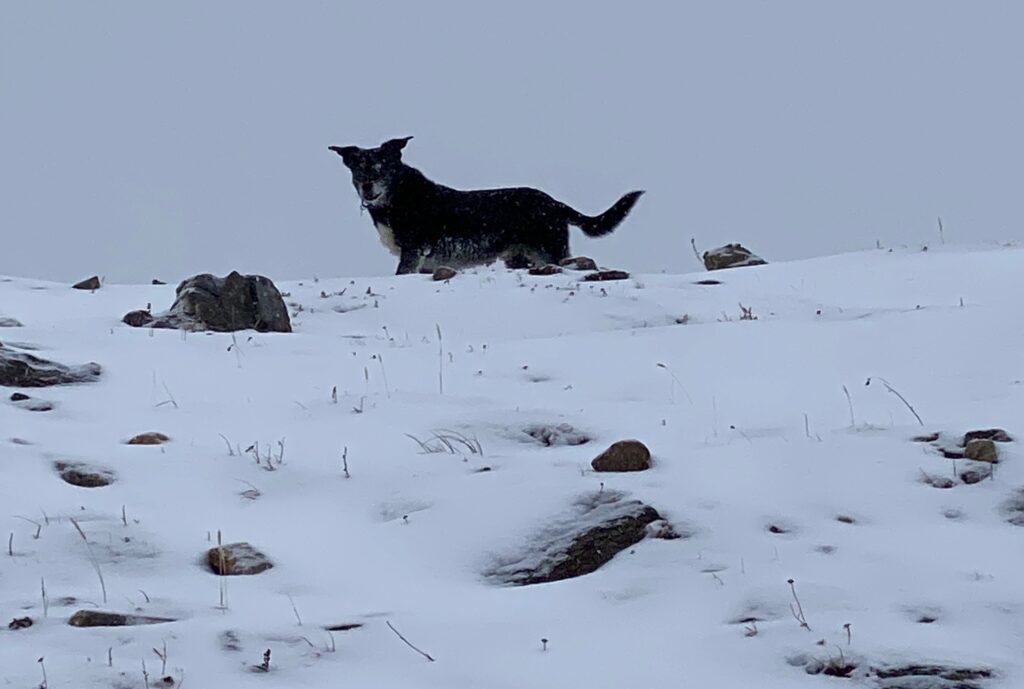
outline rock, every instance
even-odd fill
[[[630,277],[629,273],[621,270],[603,270],[597,272],[586,274],[583,279],[585,281],[603,281],[624,280]]]
[[[175,301],[166,313],[157,316],[145,324],[151,327],[203,331],[231,332],[252,329],[262,332],[292,332],[287,307],[281,294],[270,279],[257,275],[241,275],[236,271],[222,278],[207,274],[201,274],[182,281],[177,288]],[[122,320],[129,324],[143,320],[136,312],[131,312]]]
[[[365,625],[361,623],[342,623],[338,624],[330,625],[323,627],[327,631],[348,631],[361,628]]]
[[[624,472],[641,471],[651,468],[651,454],[648,448],[641,442],[637,440],[622,440],[614,443],[591,462],[593,469],[598,472]]]
[[[74,289],[85,290],[96,290],[101,288],[102,284],[100,278],[97,276],[93,276],[89,278],[76,283],[72,286]]]
[[[93,363],[71,367],[36,357],[32,355],[14,350],[0,343],[0,386],[34,388],[54,385],[95,381],[99,378],[101,371],[99,364]]]
[[[52,411],[54,407],[53,403],[43,400],[34,400],[29,400],[19,405],[22,409],[33,412],[45,412]]]
[[[938,441],[940,437],[940,433],[936,432],[916,436],[912,438],[912,442],[925,443],[932,443]]]
[[[91,488],[108,486],[114,482],[115,474],[110,470],[83,463],[58,461],[54,466],[60,476],[65,482],[78,487]]]
[[[970,469],[960,472],[959,477],[962,482],[967,485],[978,483],[983,480],[992,476],[991,470],[985,471],[974,469]]]
[[[214,573],[224,576],[245,575],[252,575],[260,573],[273,567],[273,563],[261,552],[247,542],[240,542],[212,548],[207,552],[207,561]]]
[[[79,610],[69,618],[68,625],[78,627],[100,627],[133,626],[175,622],[173,618],[154,617],[94,610]]]
[[[159,432],[147,432],[135,436],[128,440],[126,444],[133,445],[157,445],[162,444],[170,440],[169,436]]]
[[[567,267],[574,270],[585,271],[598,271],[598,266],[594,260],[585,256],[579,256],[562,259],[559,264],[562,267]]]
[[[167,284],[165,282],[155,278],[151,281],[152,286],[153,285],[163,285]]]
[[[143,310],[135,310],[130,312],[129,312],[122,318],[122,322],[133,327],[140,327],[148,325],[154,321],[154,317],[149,311]]]
[[[872,668],[872,674],[880,680],[884,681],[883,687],[897,689],[901,687],[919,689],[977,689],[981,686],[974,681],[992,678],[994,673],[989,669],[982,667],[963,667],[926,664],[913,664],[909,665]],[[898,684],[887,680],[903,680]]]
[[[738,243],[733,243],[704,252],[703,259],[706,269],[710,271],[728,268],[767,264],[767,262]]]
[[[435,281],[446,281],[455,277],[458,273],[452,268],[445,266],[440,266],[432,271],[432,279]]]
[[[537,424],[525,427],[524,432],[532,438],[547,447],[556,446],[576,446],[584,444],[590,441],[589,436],[576,430],[566,422],[555,426],[542,424]]]
[[[541,531],[537,541],[520,553],[504,558],[484,576],[497,582],[512,585],[525,585],[557,581],[592,573],[608,562],[618,553],[641,541],[647,533],[647,526],[662,519],[655,509],[637,500],[628,500],[621,494],[610,490],[584,497],[576,503],[570,515],[548,526]]]
[[[0,317],[0,327],[23,327],[23,324],[19,321],[13,318],[4,317]]]
[[[971,441],[977,439],[984,439],[996,442],[1012,442],[1013,439],[1005,430],[996,428],[991,429],[975,430],[967,432],[963,437],[962,445],[965,446]]]
[[[998,462],[998,452],[995,444],[992,440],[986,439],[972,439],[966,443],[964,450],[964,457],[972,460],[993,463]]]
[[[1019,488],[1002,504],[1001,511],[1003,512],[1007,522],[1013,525],[1024,527],[1024,488]]]
[[[547,276],[559,274],[563,272],[560,266],[552,264],[546,264],[541,266],[531,267],[528,272],[530,275],[539,276]]]
[[[722,284],[721,281],[714,279],[704,279],[693,282],[693,284],[703,286],[711,286],[718,285]]]
[[[11,402],[15,403],[18,407],[29,411],[40,412],[50,411],[55,407],[52,403],[47,401],[34,399],[26,394],[19,392],[15,392],[9,398]]]
[[[17,630],[29,628],[33,625],[33,620],[29,617],[24,617],[20,618],[15,618],[8,624],[8,629],[13,630]]]

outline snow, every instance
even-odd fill
[[[444,284],[424,276],[311,280],[279,284],[294,314],[292,334],[205,334],[128,328],[119,318],[132,309],[170,305],[175,286],[106,285],[92,293],[23,277],[0,281],[0,315],[25,325],[0,331],[0,341],[37,345],[36,355],[72,366],[96,360],[104,369],[99,382],[24,391],[56,407],[37,413],[0,400],[0,502],[14,555],[0,554],[0,615],[34,620],[29,629],[0,630],[1,686],[38,686],[45,670],[49,687],[141,687],[167,674],[186,686],[389,687],[826,687],[849,680],[807,674],[801,664],[843,656],[861,667],[918,662],[992,668],[999,676],[984,686],[1014,686],[1024,679],[1020,531],[1005,508],[1024,486],[1018,443],[999,443],[1001,459],[991,479],[943,490],[923,483],[922,474],[954,478],[954,463],[912,436],[941,430],[944,442],[974,428],[1001,427],[1018,436],[1024,336],[1019,314],[1024,248],[950,246],[860,253],[702,274],[637,276],[621,282],[583,283],[579,272],[539,278],[494,267],[469,271]],[[607,489],[651,505],[688,537],[644,540],[591,575],[542,585],[511,587],[490,583],[485,573],[570,516],[581,497]],[[203,564],[217,540],[250,542],[276,565],[257,576],[217,578]],[[637,437],[653,450],[653,469],[635,474],[595,474],[588,464],[608,443]],[[74,628],[65,623],[77,609],[97,609],[178,620],[136,627]],[[88,489],[66,485],[53,468],[61,460],[113,471],[114,485]],[[418,443],[440,428],[460,433],[483,450],[425,453]],[[526,433],[536,425],[569,425],[592,441],[545,445]],[[128,446],[126,440],[148,430],[171,436],[164,446]],[[811,631],[793,619],[791,579]],[[388,623],[436,661],[431,663],[396,637]],[[323,628],[345,622],[364,626],[330,635]],[[925,425],[883,384],[883,380],[904,396]],[[269,673],[252,673],[271,649]],[[757,616],[755,636],[740,620]],[[245,450],[258,441],[262,463]],[[695,285],[710,276],[722,285]]]

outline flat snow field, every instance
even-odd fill
[[[577,271],[541,278],[496,267],[468,271],[443,284],[422,276],[281,282],[296,332],[215,334],[129,328],[119,318],[132,309],[170,307],[175,286],[106,285],[94,293],[20,277],[0,281],[0,315],[24,324],[0,330],[0,341],[65,364],[101,363],[100,382],[20,391],[54,406],[40,413],[0,396],[0,687],[87,687],[350,687],[362,689],[737,688],[1024,686],[1024,532],[1023,453],[1018,442],[999,443],[996,467],[943,457],[968,430],[999,427],[1015,437],[1024,430],[1024,250],[1009,246],[871,252],[707,273],[635,276],[625,281],[589,283]],[[684,538],[643,540],[587,576],[523,587],[497,585],[484,574],[503,558],[529,549],[551,524],[564,523],[581,495],[621,491],[656,508]],[[247,541],[272,559],[274,568],[253,576],[217,577],[204,562],[219,536],[224,543]],[[637,473],[595,473],[589,463],[610,442],[638,438],[653,451],[653,468]],[[173,622],[131,627],[77,628],[67,618],[83,608],[170,618]],[[80,488],[60,480],[55,462],[79,462],[107,469],[116,479],[107,487]],[[566,424],[591,441],[544,446],[525,429]],[[127,439],[152,430],[171,436],[164,445],[128,446]],[[472,441],[447,448],[431,435],[442,428]],[[887,670],[926,665],[915,678],[885,678]],[[968,468],[992,474],[973,484],[959,478]],[[849,679],[812,672],[845,667]],[[8,630],[7,622],[26,617],[32,626]],[[911,440],[938,431],[935,444]],[[363,625],[329,633],[325,626]]]

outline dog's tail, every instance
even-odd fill
[[[587,236],[598,237],[611,233],[626,217],[644,191],[633,191],[624,195],[609,209],[597,216],[587,216],[568,207],[569,213],[568,222],[580,228]]]

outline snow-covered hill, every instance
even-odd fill
[[[1016,437],[1024,405],[1024,323],[1020,318],[1024,249],[882,251],[711,273],[637,276],[621,282],[585,283],[577,272],[541,278],[490,267],[435,284],[427,276],[316,280],[279,284],[292,310],[292,334],[215,334],[133,329],[119,322],[127,310],[170,306],[175,286],[105,286],[93,293],[18,277],[0,282],[0,313],[25,325],[0,329],[0,341],[68,365],[97,361],[104,371],[97,382],[20,391],[52,410],[33,413],[5,387],[0,405],[0,611],[4,622],[29,617],[32,626],[0,631],[0,686],[68,687],[185,686],[522,689],[634,687],[798,688],[840,686],[1020,686],[1024,681],[1024,529],[1009,522],[1024,479],[1024,457],[1017,442],[998,443],[998,465],[943,457],[968,430],[1001,427]],[[575,500],[604,491],[618,491],[655,507],[684,538],[643,540],[591,575],[519,588],[494,584],[484,573],[573,517]],[[204,562],[219,536],[226,543],[247,541],[272,559],[274,568],[253,576],[217,577]],[[653,451],[653,468],[638,473],[594,473],[589,463],[610,442],[638,438]],[[83,608],[169,618],[174,622],[131,627],[78,628],[66,621]],[[56,462],[109,471],[111,486],[83,489],[60,480]],[[590,442],[546,446],[526,431],[565,424]],[[959,669],[946,680],[883,677],[911,665]],[[161,446],[128,445],[130,437],[153,430],[172,438]],[[853,680],[807,673],[816,666],[848,668]],[[467,438],[470,444],[430,441],[439,428]],[[807,624],[802,627],[791,610],[795,592]],[[269,673],[255,670],[270,649]],[[935,443],[911,440],[938,431]],[[363,625],[328,633],[326,625]]]

